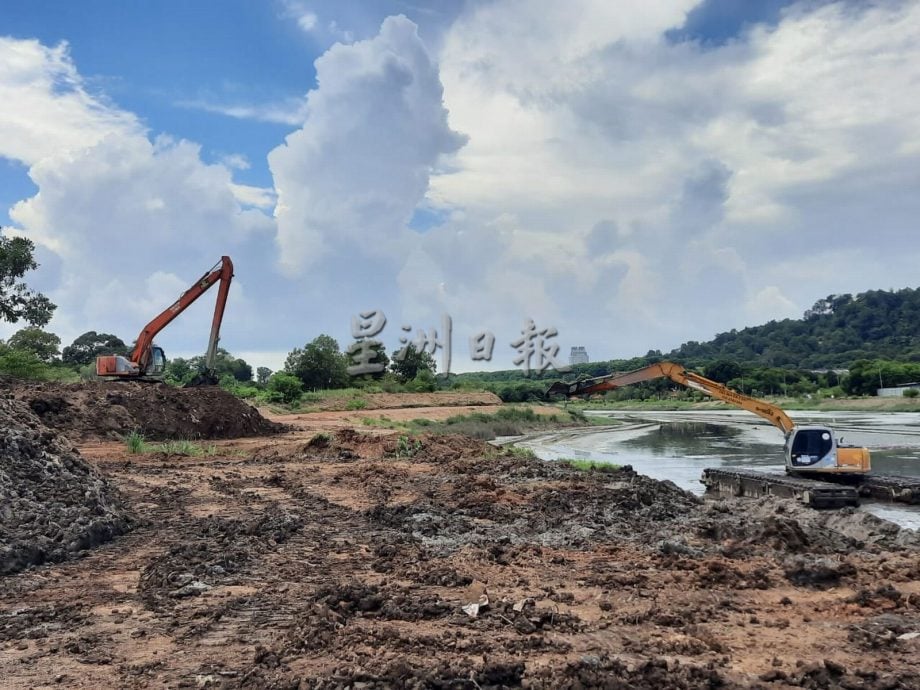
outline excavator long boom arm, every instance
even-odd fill
[[[219,337],[219,332],[225,308],[230,285],[233,274],[233,265],[229,256],[222,256],[220,261],[206,273],[187,290],[176,301],[148,323],[142,330],[138,337],[134,348],[130,356],[131,361],[137,363],[141,372],[147,369],[153,341],[157,334],[217,282],[221,283],[215,308],[206,360],[206,367],[212,368]]]
[[[689,371],[679,364],[668,362],[662,362],[622,374],[614,374],[578,381],[573,383],[557,382],[547,391],[547,395],[562,395],[571,396],[588,395],[646,381],[664,377],[684,386],[689,387],[758,415],[788,434],[795,426],[792,420],[781,408],[766,402],[738,393],[721,384]]]

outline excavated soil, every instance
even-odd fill
[[[0,576],[13,573],[33,565],[63,561],[129,530],[133,521],[116,490],[63,439],[42,424],[22,402],[0,398]]]
[[[131,382],[86,382],[73,384],[49,383],[34,383],[0,384],[13,397],[23,402],[49,427],[79,441],[103,438],[116,439],[136,430],[150,440],[188,439],[220,439],[261,436],[284,431],[284,426],[266,419],[254,408],[218,387],[176,388],[162,384]]]
[[[415,442],[345,430],[327,434],[220,442],[215,457],[128,456],[120,443],[87,447],[86,452],[146,519],[146,523],[76,561],[0,578],[0,674],[6,686],[265,688],[750,688],[920,688],[920,586],[920,551],[915,534],[851,511],[816,513],[782,500],[701,500],[673,485],[638,475],[630,469],[590,473],[526,458],[463,437],[423,436]]]

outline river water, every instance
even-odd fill
[[[657,479],[670,480],[682,488],[701,494],[705,491],[700,478],[705,467],[730,466],[780,472],[784,470],[782,432],[748,412],[729,410],[697,411],[586,411],[589,416],[609,417],[615,425],[552,432],[526,436],[514,444],[528,448],[544,459],[577,458],[632,466],[636,471]],[[796,424],[819,424],[832,427],[845,444],[864,446],[870,448],[874,473],[920,476],[920,413],[801,412],[791,414]],[[910,528],[920,529],[920,507],[863,501],[862,509]]]

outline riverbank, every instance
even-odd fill
[[[920,399],[867,397],[851,398],[800,398],[764,397],[763,400],[789,411],[821,411],[886,412],[920,412]],[[555,404],[563,409],[594,410],[629,410],[662,411],[689,410],[734,410],[736,407],[718,401],[708,400],[697,402],[676,399],[607,401],[599,399],[593,399],[588,401],[576,400]]]

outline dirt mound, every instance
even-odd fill
[[[268,435],[284,430],[284,426],[263,418],[258,411],[222,389],[215,387],[181,389],[163,385],[132,382],[87,382],[76,384],[44,383],[22,383],[11,386],[12,396],[23,402],[49,427],[66,434],[75,440],[106,438],[115,439],[136,431],[153,440],[186,439],[213,439]]]
[[[814,510],[787,499],[765,497],[757,499],[746,498],[740,499],[730,498],[707,503],[704,511],[689,522],[698,536],[720,543],[722,554],[735,558],[743,558],[761,554],[767,548],[780,553],[845,554],[857,550],[892,550],[913,549],[920,546],[920,533],[914,530],[900,528],[894,524],[868,513],[849,508],[831,511]]]
[[[133,521],[114,489],[61,438],[45,426],[22,402],[0,398],[0,575],[16,572],[34,564],[58,562],[127,531]]]

